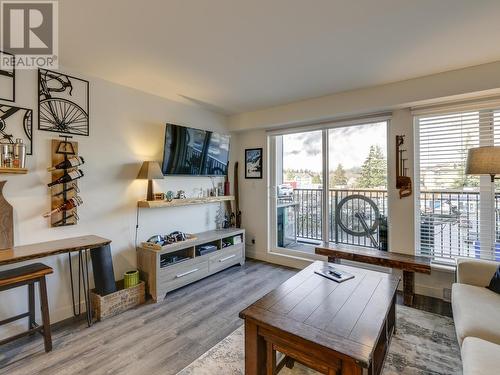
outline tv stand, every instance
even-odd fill
[[[137,250],[137,257],[138,267],[142,280],[146,281],[147,291],[155,302],[160,302],[165,296],[169,292],[216,273],[236,264],[244,265],[245,259],[245,229],[230,228],[204,232],[195,234],[196,239],[164,246],[160,251],[140,246]],[[202,245],[215,245],[217,250],[205,255],[199,255],[198,248]],[[228,246],[223,248],[223,243],[232,243]]]

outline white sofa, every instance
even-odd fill
[[[459,258],[457,262],[457,282],[452,285],[452,302],[453,314],[458,341],[461,347],[461,351],[464,375],[479,375],[500,374],[500,295],[486,288],[500,263],[491,261]]]

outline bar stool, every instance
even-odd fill
[[[20,267],[0,272],[0,291],[6,290],[26,285],[28,286],[28,301],[29,311],[7,319],[0,321],[0,326],[4,325],[23,318],[28,317],[28,331],[7,338],[0,341],[0,345],[4,344],[23,337],[38,332],[42,334],[44,338],[45,351],[48,352],[52,350],[52,345],[48,301],[45,275],[53,273],[53,269],[41,263],[36,263],[29,265]],[[40,295],[40,301],[42,317],[42,326],[38,325],[35,321],[35,290],[34,286],[37,281],[39,283]]]

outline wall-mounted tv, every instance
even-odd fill
[[[162,169],[164,175],[185,175],[208,176],[227,175],[229,156],[230,136],[213,132],[166,123],[164,153]]]

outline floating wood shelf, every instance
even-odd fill
[[[138,207],[145,208],[155,208],[176,207],[181,206],[196,205],[214,203],[222,202],[227,201],[232,201],[236,198],[233,196],[221,196],[217,197],[192,198],[182,199],[174,199],[171,201],[156,200],[156,201],[138,201]]]
[[[5,174],[26,174],[28,173],[28,169],[24,168],[0,168],[0,173]]]

